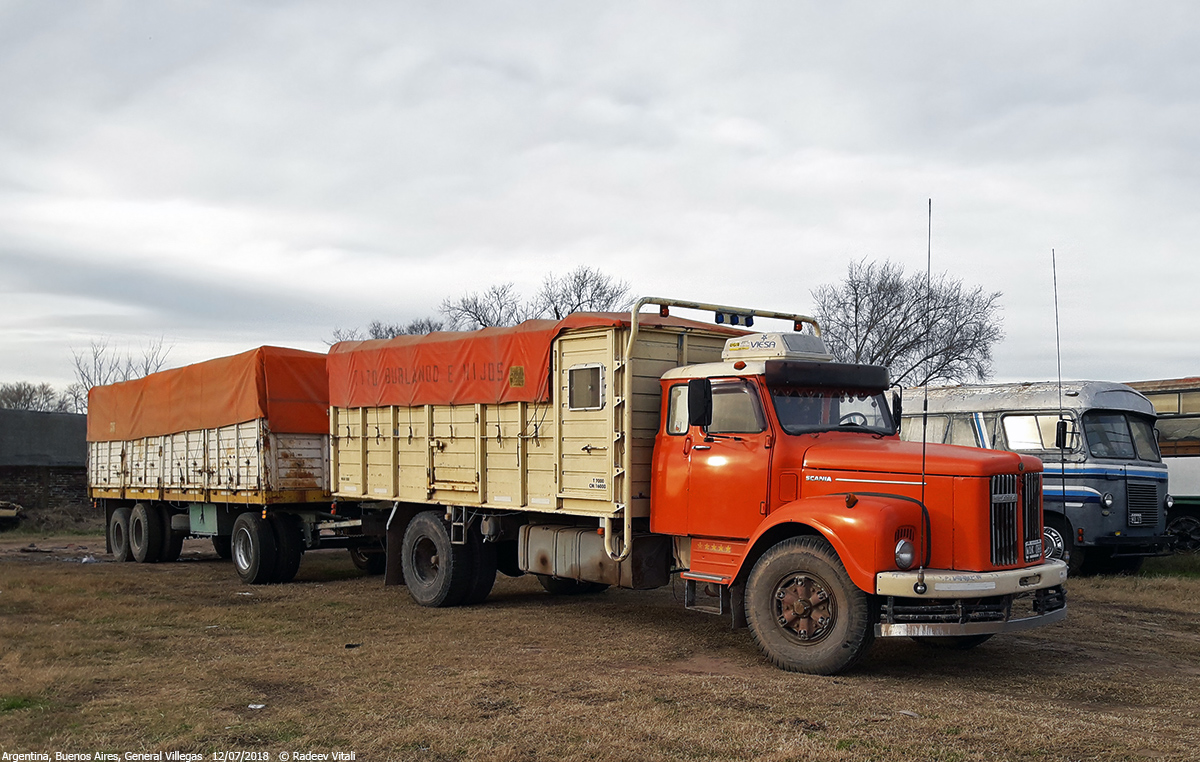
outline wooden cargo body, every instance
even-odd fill
[[[668,368],[718,360],[726,339],[743,331],[690,321],[655,317],[641,321],[631,357],[625,357],[630,331],[628,315],[578,316],[551,340],[546,394],[541,399],[453,404],[339,406],[335,397],[330,415],[331,457],[335,495],[340,498],[513,510],[613,518],[620,513],[625,478],[630,480],[630,514],[636,518],[649,515],[652,448],[659,421],[661,394],[659,379]],[[514,380],[512,363],[497,368],[498,378]],[[625,374],[632,374],[632,399],[624,400]],[[625,404],[632,405],[632,428],[626,431]],[[629,474],[623,467],[626,447],[632,447]],[[523,368],[520,376],[536,377],[535,369]]]
[[[329,500],[328,391],[324,354],[262,346],[245,353],[154,374],[144,378],[93,389],[89,396],[88,443],[88,486],[92,498],[265,505]]]

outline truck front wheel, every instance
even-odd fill
[[[470,590],[473,568],[467,545],[452,545],[446,524],[431,510],[416,515],[408,525],[402,542],[401,557],[404,578],[411,597],[420,605],[428,607],[451,607],[462,603]]]
[[[822,537],[804,536],[783,541],[767,550],[753,567],[746,586],[746,616],[754,639],[769,660],[782,669],[813,674],[832,675],[850,668],[864,655],[875,638],[870,620],[869,596],[854,585],[833,548]]]

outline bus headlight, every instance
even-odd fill
[[[1114,496],[1110,493],[1105,493],[1102,497],[1102,503],[1104,507],[1108,508],[1112,508],[1115,502]]]
[[[905,570],[910,569],[915,560],[915,547],[912,542],[906,539],[902,539],[896,543],[895,552],[895,560],[896,564],[900,569]]]
[[[1175,501],[1171,495],[1167,495],[1164,502],[1165,508],[1169,510],[1173,509],[1174,503]]]

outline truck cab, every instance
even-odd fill
[[[898,412],[888,406],[889,377],[884,367],[833,363],[817,333],[760,333],[727,339],[721,362],[678,367],[663,374],[661,423],[654,446],[650,531],[675,536],[676,555],[693,606],[732,614],[736,625],[743,615],[767,657],[785,669],[825,673],[843,670],[859,659],[874,637],[910,636],[937,646],[971,647],[998,633],[1050,623],[1065,617],[1065,563],[1044,558],[1042,540],[1042,464],[1037,458],[1017,453],[903,442],[898,435]]]

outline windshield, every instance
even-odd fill
[[[840,389],[828,387],[771,387],[771,396],[780,424],[787,434],[799,434],[827,430],[868,431],[874,433],[893,434],[894,426],[883,393],[859,389]]]
[[[1138,459],[1159,462],[1160,458],[1154,435],[1152,420],[1140,415],[1115,411],[1091,411],[1082,416],[1084,432],[1091,455],[1098,458],[1113,458]]]

